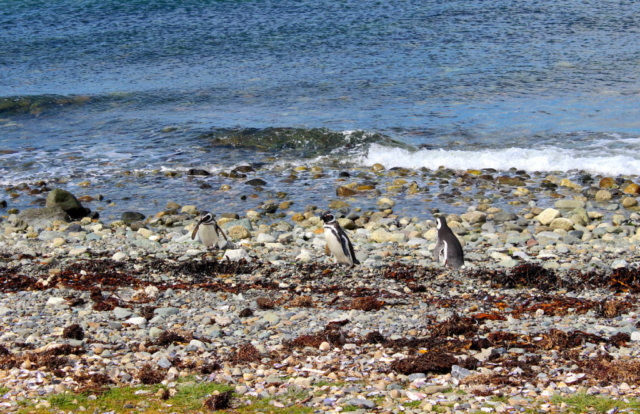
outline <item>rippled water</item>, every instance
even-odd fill
[[[9,0],[0,7],[0,135],[0,171],[3,185],[42,179],[62,178],[71,186],[85,179],[109,188],[125,171],[181,170],[195,167],[218,171],[241,163],[264,162],[274,167],[281,162],[334,164],[336,160],[365,165],[376,162],[392,166],[478,168],[541,170],[584,170],[605,174],[640,174],[637,140],[640,135],[640,70],[640,4],[633,1],[608,2],[571,0],[555,2],[505,1],[477,2],[445,1],[207,1],[171,2],[55,0],[50,2]],[[301,136],[292,136],[290,143],[270,145],[271,137],[264,135],[265,145],[221,146],[210,134],[228,130],[230,136],[253,133],[254,129],[300,128],[309,139],[319,127],[332,131],[365,131],[397,149],[350,142],[321,146],[322,155],[299,143]],[[141,183],[139,193],[162,200],[161,191],[178,194],[183,185]]]

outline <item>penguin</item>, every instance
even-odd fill
[[[445,217],[436,217],[437,227],[437,239],[434,251],[434,259],[442,265],[453,267],[455,270],[461,268],[464,264],[464,255],[460,242],[447,224]]]
[[[352,266],[360,263],[356,257],[353,246],[344,230],[341,227],[333,214],[329,212],[325,212],[321,217],[324,223],[324,234],[327,248],[333,255],[337,263],[342,263]]]
[[[220,233],[227,242],[228,241],[227,237],[223,231],[218,225],[214,218],[215,215],[207,211],[202,211],[198,222],[192,233],[192,239],[195,239],[197,233],[201,242],[209,249],[217,248]]]

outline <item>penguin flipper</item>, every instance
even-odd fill
[[[195,238],[199,229],[200,225],[199,223],[194,229],[191,236],[192,240],[195,240]]]
[[[228,239],[226,235],[219,225],[214,220],[216,231],[218,234],[222,234],[223,238],[224,236],[225,241],[228,241]]]
[[[442,255],[445,247],[443,242],[442,240],[438,238],[433,252],[433,256],[435,261],[442,264]]]
[[[345,232],[341,229],[342,231],[339,232],[339,238],[342,248],[343,252],[347,253],[352,262],[352,264],[360,264],[355,255],[355,252],[353,246]]]

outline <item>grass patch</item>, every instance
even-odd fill
[[[624,409],[629,409],[640,410],[640,401],[633,398],[628,399],[628,402],[620,400],[615,400],[608,396],[590,395],[582,393],[578,393],[567,397],[553,396],[551,401],[555,404],[565,403],[574,410],[578,412],[592,412],[605,413],[613,408]]]
[[[85,408],[87,412],[97,411],[101,412],[130,413],[137,408],[142,409],[146,413],[153,414],[166,413],[168,409],[183,413],[203,412],[204,408],[204,398],[216,391],[223,392],[234,388],[223,384],[189,381],[178,384],[177,392],[174,396],[164,400],[155,394],[160,390],[167,387],[159,385],[152,385],[132,387],[117,387],[111,388],[101,394],[92,395],[85,393],[65,393],[51,395],[44,399],[46,406],[42,406],[41,401],[36,403],[30,403],[18,411],[18,414],[49,414],[54,410],[68,411],[77,410],[81,407]]]
[[[402,405],[408,408],[416,408],[420,406],[424,401],[423,401],[417,400],[419,401],[414,401],[406,402],[402,403]]]
[[[167,388],[161,385],[143,385],[135,387],[117,387],[111,388],[101,394],[79,393],[67,393],[51,395],[44,399],[34,402],[27,402],[18,410],[16,414],[48,414],[61,411],[69,412],[78,410],[83,406],[86,413],[99,412],[113,412],[119,414],[127,414],[138,411],[147,414],[165,414],[169,412],[176,412],[188,414],[207,413],[228,414],[229,410],[209,411],[204,404],[205,400],[216,391],[224,392],[235,388],[228,385],[198,381],[194,378],[181,379],[176,388],[176,394],[166,399],[162,399],[157,393]],[[231,402],[234,414],[251,414],[258,411],[268,414],[312,414],[313,408],[295,404],[309,395],[309,391],[298,387],[293,387],[285,393],[274,398],[262,399],[234,395]],[[271,401],[279,401],[285,407],[275,407]],[[5,393],[10,390],[6,388]]]

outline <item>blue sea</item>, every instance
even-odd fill
[[[300,203],[325,204],[335,190],[337,171],[370,166],[425,168],[524,170],[528,172],[632,176],[640,174],[640,5],[639,1],[571,0],[549,2],[509,1],[360,0],[356,1],[170,1],[0,0],[0,182],[5,188],[44,180],[49,187],[64,187],[78,195],[104,195],[110,203],[100,206],[106,215],[134,209],[151,215],[171,200],[184,204],[253,207],[238,201],[247,188],[218,173],[249,164],[257,171],[246,178],[263,177],[269,184],[254,205],[280,191],[290,193]],[[294,166],[321,166],[325,172],[324,180],[292,184],[282,180]],[[23,209],[40,201],[22,193],[8,204]],[[211,172],[211,177],[189,177],[185,172],[193,167]],[[232,192],[217,191],[223,184],[231,184]]]

